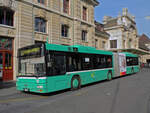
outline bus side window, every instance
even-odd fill
[[[87,55],[83,55],[82,60],[82,70],[89,70],[93,68],[92,65],[92,58],[91,57]]]
[[[61,75],[65,74],[66,70],[65,60],[65,56],[63,55],[61,55],[57,54],[59,55],[55,54],[54,57],[54,63],[53,67],[54,69],[55,75]]]
[[[99,69],[100,67],[100,60],[98,56],[96,54],[93,58],[93,69]]]
[[[108,55],[97,55],[99,56],[95,56],[93,59],[93,63],[94,69],[99,69],[108,68],[112,67],[112,56]]]
[[[74,55],[69,55],[71,56],[67,56],[67,63],[66,61],[67,65],[67,72],[71,72],[81,70],[81,59]]]
[[[62,75],[66,73],[66,66],[65,61],[66,63],[65,59],[65,55],[59,54],[61,53],[58,54],[53,52],[49,52],[47,55],[47,74],[50,75],[54,75],[52,76],[57,75]]]
[[[106,68],[107,67],[106,64],[106,58],[104,56],[100,56],[100,63],[99,67],[102,68]]]
[[[70,72],[75,71],[75,67],[76,67],[73,62],[73,58],[71,56],[67,56],[67,72]]]
[[[112,66],[112,56],[107,56],[107,68],[111,68]]]

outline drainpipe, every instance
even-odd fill
[[[35,24],[34,19],[35,21],[34,12],[34,5],[32,5],[32,43],[34,44],[35,43],[34,34],[34,28]],[[32,4],[34,1],[32,0]]]
[[[74,1],[76,0],[73,0],[73,46],[74,44],[74,32],[75,34],[74,27],[75,22],[74,11]]]

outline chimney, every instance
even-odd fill
[[[122,16],[123,14],[123,16],[127,16],[128,14],[128,8],[123,8]]]
[[[119,12],[118,16],[117,20],[118,18],[117,22],[119,26],[120,25],[122,24],[122,17],[120,12]]]

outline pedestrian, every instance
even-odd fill
[[[144,68],[144,63],[141,64],[141,69]]]

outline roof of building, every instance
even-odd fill
[[[140,36],[139,39],[139,48],[144,50],[149,51],[150,50],[146,45],[146,44],[150,44],[150,38],[144,34]]]
[[[100,22],[95,21],[95,31],[96,35],[103,36],[101,37],[109,38],[110,35],[104,30],[104,24],[98,23]]]
[[[92,0],[98,5],[100,3],[96,0]]]
[[[100,3],[96,0],[82,0],[85,1],[90,1],[94,6],[98,6],[99,4]]]
[[[115,19],[112,19],[108,21],[107,22],[104,26],[105,28],[117,26],[117,18],[113,18]]]

